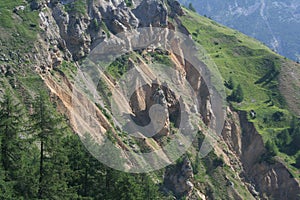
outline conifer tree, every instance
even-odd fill
[[[232,89],[230,90],[234,89],[235,85],[235,84],[232,77],[230,77],[228,81],[229,82],[225,82],[225,86],[229,89]]]
[[[68,165],[68,159],[64,152],[63,145],[62,141],[64,136],[64,125],[62,124],[63,118],[56,115],[53,107],[46,94],[41,92],[37,97],[35,101],[33,119],[35,123],[33,127],[35,134],[36,141],[39,145],[39,169],[38,198],[61,199],[66,199],[71,198],[74,194],[72,190],[68,188],[67,179],[68,174],[70,173],[70,169]]]
[[[70,176],[68,181],[70,186],[75,189],[79,197],[86,198],[100,199],[104,199],[105,193],[105,168],[102,163],[94,158],[85,148],[77,135],[71,135],[66,137],[64,141],[66,149],[66,152],[68,156],[70,166],[72,171],[72,175]]]
[[[8,200],[10,195],[15,198],[18,196],[24,196],[28,195],[30,189],[24,185],[26,183],[25,179],[27,179],[29,175],[25,174],[23,170],[29,167],[25,161],[27,160],[26,156],[27,156],[26,151],[24,151],[28,146],[26,138],[27,137],[24,131],[24,113],[21,107],[12,96],[9,90],[6,90],[3,99],[0,103],[0,144],[1,148],[0,165],[0,181],[1,189],[1,194],[5,196]],[[33,184],[30,188],[34,188]],[[21,192],[19,191],[25,189]],[[19,187],[22,185],[23,187]]]
[[[11,174],[9,174],[10,169],[18,167],[16,161],[20,159],[19,150],[19,145],[21,134],[20,121],[21,117],[20,114],[19,105],[14,103],[14,101],[9,91],[6,91],[3,99],[4,99],[1,103],[0,122],[0,126],[1,148],[1,161],[3,169],[6,173],[5,175],[7,179],[10,179]]]
[[[236,88],[233,90],[231,95],[229,97],[228,95],[228,100],[230,101],[234,101],[239,103],[243,101],[244,99],[244,95],[243,90],[240,84],[238,84],[237,88]]]

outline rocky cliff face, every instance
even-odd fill
[[[190,160],[187,158],[185,158],[182,163],[175,167],[175,168],[167,170],[165,177],[164,183],[165,185],[176,193],[176,195],[181,196],[185,194],[185,195],[190,196],[192,191],[193,191],[194,187],[193,183],[191,182],[193,179],[193,168],[192,168]]]
[[[115,35],[119,33],[135,29],[139,27],[166,27],[190,34],[175,16],[185,14],[176,1],[166,1],[154,0],[134,1],[129,8],[123,0],[109,0],[89,1],[82,12],[71,5],[74,1],[66,1],[50,0],[31,4],[32,8],[39,11],[41,32],[39,36],[39,41],[36,45],[39,54],[31,56],[36,60],[36,70],[40,72],[51,92],[58,103],[58,109],[70,116],[73,111],[72,102],[73,87],[72,82],[59,68],[63,61],[70,61],[77,65],[79,61],[86,57],[99,43],[111,38],[119,42]],[[286,167],[278,161],[273,164],[260,162],[259,158],[265,151],[262,138],[256,130],[253,124],[248,122],[246,112],[234,112],[228,109],[227,116],[221,137],[217,136],[220,143],[215,143],[214,150],[218,156],[223,157],[225,164],[236,174],[238,183],[247,186],[246,191],[251,193],[253,197],[265,199],[296,199],[299,192],[299,183],[291,175]],[[178,116],[180,98],[174,94],[160,83],[149,82],[142,88],[138,88],[130,100],[128,107],[131,111],[137,123],[148,124],[149,108],[156,103],[166,107],[170,115],[160,121],[164,127],[154,140],[141,140],[145,149],[157,149],[162,142],[159,137],[168,137],[171,131],[169,127],[172,122],[178,128],[177,114]],[[216,117],[211,107],[211,95],[209,89],[200,73],[195,70],[182,56],[169,53],[170,60],[176,67],[178,71],[177,78],[187,80],[193,89],[198,102],[199,113],[204,123],[208,126],[215,126]],[[179,196],[186,195],[191,199],[204,199],[209,196],[209,191],[194,179],[192,163],[188,158],[176,167],[167,171],[164,177],[165,186]],[[98,107],[90,103],[83,97],[79,95],[77,101],[84,101],[85,114],[94,114],[98,120],[101,130],[112,130],[112,124]],[[228,190],[234,199],[242,199],[242,194],[232,186],[231,182],[225,177],[229,183]],[[144,56],[145,60],[131,61],[132,67],[142,63],[143,70],[151,75],[146,62],[148,56]],[[113,90],[116,86],[112,78],[106,77],[108,89]],[[113,132],[120,148],[127,148],[123,141]],[[60,72],[56,77],[47,72],[54,68]],[[181,50],[179,46],[175,43],[172,48]],[[76,123],[71,120],[71,124],[76,131]],[[176,20],[170,21],[168,17],[172,17]],[[124,102],[119,102],[120,106]]]
[[[228,109],[228,119],[226,120],[225,127],[222,134],[225,141],[234,154],[238,157],[237,162],[239,162],[243,169],[242,173],[240,174],[246,181],[249,189],[254,196],[259,196],[263,199],[273,198],[276,199],[297,199],[299,194],[299,184],[297,180],[293,178],[287,167],[278,160],[271,164],[261,160],[261,158],[266,151],[262,137],[257,131],[253,123],[247,121],[247,112],[241,111],[237,112],[233,112]]]
[[[257,187],[257,190],[261,192],[261,196],[264,197],[265,194],[268,197],[280,199],[297,199],[299,194],[299,183],[293,177],[285,165],[278,161],[273,164],[262,162],[259,160],[265,151],[263,144],[262,136],[257,132],[253,124],[247,121],[247,112],[239,112],[240,123],[243,131],[242,134],[242,148],[241,160],[242,162],[249,180],[254,182]]]

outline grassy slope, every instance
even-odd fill
[[[20,50],[30,51],[30,48],[33,43],[32,42],[36,39],[38,28],[38,11],[31,11],[28,4],[21,0],[16,0],[12,1],[8,0],[0,0],[0,26],[1,34],[0,38],[1,44],[1,49]],[[25,6],[25,9],[13,12],[16,6]]]
[[[3,59],[4,56],[7,60],[4,61],[0,60],[0,66],[10,66],[15,73],[15,76],[0,74],[1,81],[7,82],[14,88],[24,102],[28,102],[28,98],[30,99],[32,94],[36,92],[37,88],[45,88],[39,75],[32,71],[32,64],[27,55],[29,53],[34,54],[34,43],[37,39],[37,35],[40,30],[38,24],[38,12],[31,10],[28,3],[22,0],[0,0],[0,54]],[[25,6],[24,10],[14,11],[17,6]],[[9,85],[5,84],[0,86],[3,90],[9,88]]]
[[[249,37],[239,32],[220,25],[213,21],[188,10],[185,10],[188,15],[181,17],[182,24],[192,33],[193,39],[205,49],[217,66],[225,82],[231,76],[236,84],[241,84],[243,89],[245,98],[241,104],[233,103],[234,108],[247,111],[254,110],[257,114],[257,118],[252,120],[258,130],[262,135],[265,141],[274,139],[281,130],[289,127],[289,123],[292,115],[287,106],[284,99],[280,93],[278,86],[278,78],[276,77],[268,83],[254,84],[271,70],[279,71],[284,62],[288,62],[282,57],[274,53],[268,48],[256,40]],[[279,122],[273,122],[272,115],[277,111],[283,112],[284,116],[283,120]],[[286,162],[290,164],[294,162],[294,158],[280,153],[280,157],[283,157]],[[297,173],[297,169],[290,167],[293,171]],[[228,96],[232,92],[228,90],[226,92]]]

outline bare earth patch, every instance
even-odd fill
[[[281,94],[283,94],[290,109],[293,112],[297,115],[300,116],[300,64],[293,62],[284,62],[281,71],[279,79],[279,87]]]

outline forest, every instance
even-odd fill
[[[19,199],[158,199],[161,195],[158,185],[154,183],[149,174],[131,174],[114,170],[105,166],[93,157],[87,151],[81,142],[78,136],[73,133],[67,124],[66,118],[55,111],[55,106],[50,102],[49,97],[46,93],[41,93],[35,97],[32,107],[28,110],[21,106],[13,96],[10,91],[6,91],[0,105],[0,142],[1,148],[0,161],[0,199],[12,200]]]

